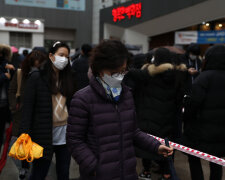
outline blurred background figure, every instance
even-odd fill
[[[45,48],[43,47],[42,47],[37,46],[33,48],[32,51],[39,51],[44,54],[47,55],[48,54]]]
[[[192,84],[194,80],[200,73],[201,68],[202,66],[202,62],[199,57],[200,57],[201,49],[200,51],[200,46],[197,44],[192,43],[192,44],[189,45],[186,52],[182,57],[182,60],[186,65],[188,69],[189,77],[188,84],[189,82],[189,87],[191,90]]]
[[[26,49],[24,49],[21,56],[22,56],[21,59],[22,57],[22,61],[26,58],[29,53],[30,52]]]
[[[153,56],[149,55],[148,60],[151,63],[146,63],[141,70],[132,70],[128,72],[125,78],[125,83],[131,83],[133,84],[128,84],[132,89],[134,96],[137,114],[139,128],[143,131],[159,137],[174,139],[174,135],[177,130],[178,113],[181,113],[181,108],[180,108],[184,92],[179,92],[184,89],[180,87],[185,80],[180,77],[180,73],[187,73],[187,69],[185,64],[178,63],[177,60],[175,64],[175,55],[165,48],[158,48],[154,51]],[[152,160],[157,160],[162,170],[162,175],[161,179],[170,179],[170,173],[169,166],[167,160],[144,151],[136,147],[137,156],[142,158],[143,168],[144,166],[143,172],[139,175],[139,179],[147,180],[151,180],[151,166]]]
[[[144,65],[146,58],[146,54],[136,54],[138,55],[134,55],[132,58],[133,62],[133,66],[132,67],[136,69],[142,69],[140,68]]]
[[[192,90],[190,106],[187,109],[186,117],[188,116],[185,127],[184,136],[184,141],[187,146],[198,150],[204,152],[220,157],[225,157],[225,122],[224,124],[225,116],[225,50],[225,45],[216,45],[209,48],[205,55],[205,66],[202,72],[194,81]],[[196,157],[192,156],[188,156],[192,180],[204,180],[203,172],[200,159]],[[222,166],[210,162],[210,180],[222,180]]]
[[[90,53],[92,49],[92,46],[88,44],[83,44],[81,48],[81,53],[79,57],[75,60],[74,61],[72,67],[76,74],[76,78],[77,88],[78,90],[83,88],[87,86],[89,84],[88,73],[89,64],[88,64]]]
[[[75,61],[76,60],[80,57],[81,53],[81,49],[80,48],[76,48],[75,50],[75,54],[71,56],[70,61],[71,67]]]
[[[18,49],[16,47],[12,46],[11,49],[13,54],[12,57],[11,63],[15,68],[16,69],[20,68],[21,66],[21,65],[23,58],[21,54],[20,56]]]
[[[3,138],[5,131],[5,124],[10,121],[10,113],[8,101],[8,92],[9,82],[11,78],[10,70],[14,69],[12,65],[8,65],[8,63],[10,60],[12,55],[10,46],[0,44],[0,116],[1,114],[0,123],[0,150],[3,143]]]
[[[12,136],[9,149],[10,149],[13,144],[16,140],[19,135],[19,131],[21,122],[23,105],[24,91],[29,74],[32,71],[38,70],[38,69],[42,63],[46,61],[47,57],[46,55],[39,51],[35,50],[30,53],[30,54],[26,56],[25,60],[22,63],[21,69],[17,69],[10,83],[9,90],[9,106],[11,111],[12,117],[13,126],[12,127]],[[19,172],[18,177],[19,180],[26,179],[27,174],[29,169],[29,163],[25,161],[23,161],[17,160],[13,158],[14,161],[17,167]]]

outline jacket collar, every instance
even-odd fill
[[[98,95],[102,97],[104,99],[108,101],[112,101],[111,102],[113,101],[109,99],[105,90],[101,83],[93,76],[90,81],[90,85]],[[121,101],[128,91],[130,91],[130,88],[126,86],[122,83],[122,89],[119,102]]]

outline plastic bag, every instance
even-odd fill
[[[10,150],[9,155],[10,156],[16,158],[14,159],[25,160],[28,162],[32,162],[34,159],[38,159],[42,157],[43,157],[43,147],[42,147],[36,143],[32,142],[31,138],[28,134],[24,134],[24,132],[17,140],[13,145]]]

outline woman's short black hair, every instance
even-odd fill
[[[130,63],[130,55],[127,49],[123,43],[119,41],[115,40],[104,40],[104,41],[94,48],[91,54],[90,61],[90,66],[92,70],[93,75],[95,76],[99,76],[100,72],[105,69],[110,70],[115,70],[122,66],[123,66],[124,63],[127,62],[127,67],[129,67]]]

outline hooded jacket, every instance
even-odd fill
[[[225,130],[225,90],[225,46],[221,45],[216,45],[208,49],[205,56],[206,61],[204,70],[196,79],[193,84],[191,99],[190,105],[187,114],[189,116],[185,125],[184,138],[184,142],[186,145],[198,150],[211,154],[222,157],[225,155]]]
[[[174,126],[176,122],[176,116],[178,112],[183,96],[183,82],[187,74],[187,67],[183,64],[178,65],[180,66],[175,66],[169,63],[165,63],[158,66],[151,64],[146,64],[143,66],[141,71],[135,70],[129,72],[126,77],[124,81],[130,80],[127,82],[132,82],[136,108],[138,120],[138,125],[140,129],[151,134],[162,137],[170,136],[173,134]]]

